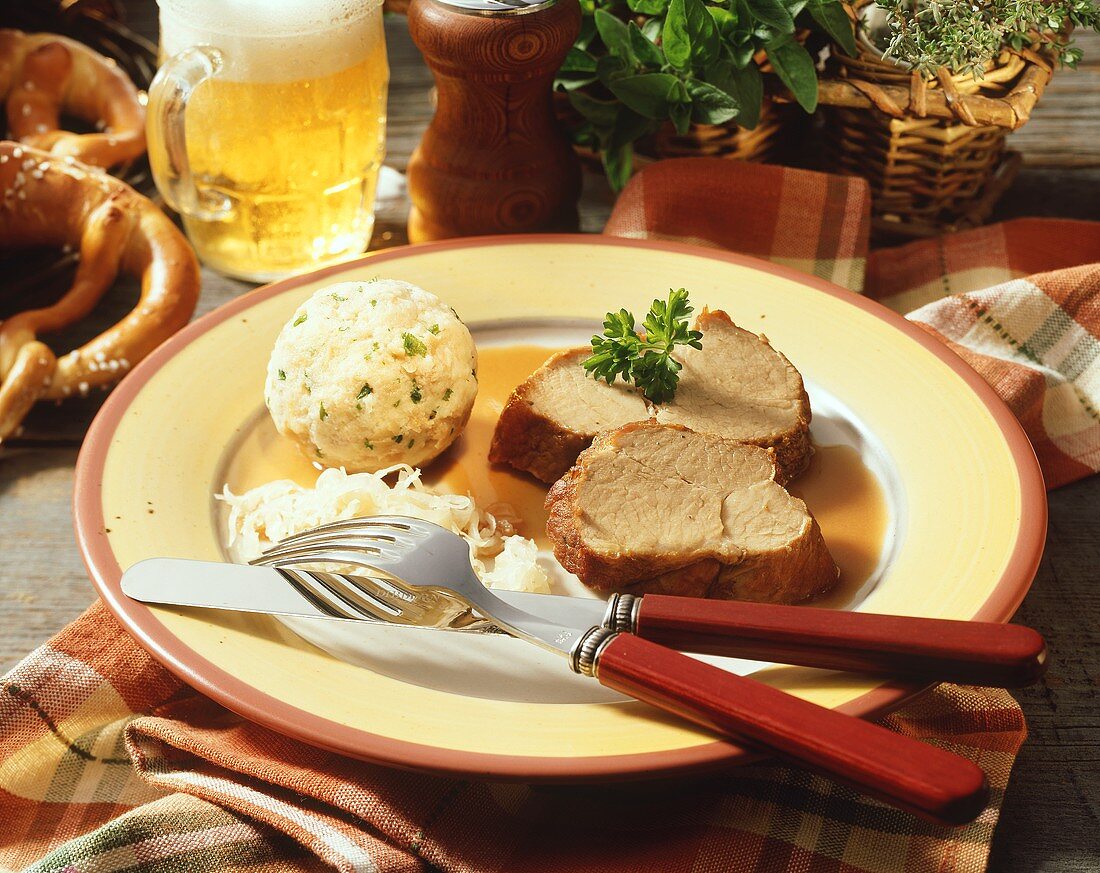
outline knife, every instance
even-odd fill
[[[1047,666],[1046,642],[1035,630],[1017,625],[837,611],[813,607],[712,600],[654,594],[639,596],[615,593],[608,601],[494,589],[494,593],[509,604],[553,623],[576,627],[603,625],[611,630],[629,632],[662,645],[697,653],[911,678],[923,681],[950,681],[1001,687],[1020,687],[1037,681]],[[156,557],[137,563],[123,574],[121,588],[127,596],[145,603],[273,614],[336,621],[363,621],[368,619],[333,616],[282,571],[267,567]],[[440,629],[462,632],[494,632],[494,624],[461,606],[441,615]]]

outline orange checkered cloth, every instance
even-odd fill
[[[775,765],[753,765],[701,782],[654,787],[545,789],[445,779],[367,765],[298,743],[240,719],[180,683],[134,643],[100,603],[21,663],[0,682],[0,869],[62,872],[259,870],[428,871],[628,871],[638,873],[721,871],[982,871],[1011,767],[1026,730],[1019,707],[1005,691],[944,685],[883,720],[893,729],[955,751],[984,767],[993,789],[990,804],[975,823],[955,830],[929,825],[807,772]],[[1068,481],[1097,468],[1097,327],[1100,323],[1100,267],[1080,265],[1098,257],[1100,226],[1066,222],[1018,222],[869,256],[867,190],[862,182],[793,170],[700,159],[655,164],[641,173],[624,192],[607,231],[628,236],[684,239],[767,257],[849,285],[905,310],[967,358],[1006,398],[1029,429],[1052,485]]]

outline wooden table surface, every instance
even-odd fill
[[[1042,684],[1019,693],[1031,734],[1017,761],[994,843],[990,866],[994,871],[1100,871],[1100,480],[1098,476],[1050,494],[1050,524],[1046,553],[1034,586],[1017,619],[1045,633],[1053,653],[1053,664]],[[27,421],[23,435],[0,453],[0,670],[5,670],[89,605],[94,595],[73,540],[70,506],[74,464],[81,439],[101,399],[93,398],[37,408]],[[1027,165],[998,209],[997,218],[1039,215],[1100,219],[1100,36],[1081,37],[1087,61],[1080,71],[1057,76],[1027,126],[1009,141],[1025,154]],[[389,103],[388,164],[401,171],[431,115],[430,76],[408,38],[403,18],[390,18],[386,24],[392,74]],[[203,294],[197,315],[207,312],[252,286],[203,270]],[[599,179],[588,178],[582,206],[583,230],[600,230],[612,199]],[[374,247],[404,243],[404,206],[393,203],[380,217]],[[135,289],[124,283],[101,305],[95,324],[109,324],[134,301]],[[130,0],[131,24],[151,37],[156,34],[155,4]]]

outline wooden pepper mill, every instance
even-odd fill
[[[408,164],[407,181],[412,207],[407,227],[410,242],[483,234],[576,230],[580,175],[576,154],[556,122],[552,107],[552,81],[579,29],[581,16],[577,0],[413,0],[408,10],[410,33],[434,73],[438,97],[435,116]]]

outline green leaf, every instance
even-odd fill
[[[653,122],[635,113],[624,106],[620,106],[618,116],[608,138],[601,157],[609,183],[614,191],[620,191],[632,175],[633,165],[633,144],[638,138],[651,130],[654,126]]]
[[[717,59],[720,45],[717,25],[701,0],[671,0],[662,35],[662,48],[669,63],[678,70],[686,71],[694,67],[703,67]]]
[[[594,56],[574,46],[570,48],[558,72],[554,82],[554,88],[569,91],[580,88],[597,81],[597,61]]]
[[[600,82],[606,87],[610,88],[612,83],[617,79],[626,76],[631,75],[632,71],[630,66],[623,59],[608,55],[599,58],[597,62],[597,75]]]
[[[623,60],[628,64],[633,65],[636,61],[630,46],[627,25],[617,17],[602,9],[596,9],[594,17],[597,29],[602,40],[612,56]]]
[[[634,55],[642,66],[649,67],[655,67],[659,69],[664,63],[664,57],[660,49],[644,36],[642,32],[634,22],[629,22],[628,27],[628,38]]]
[[[721,62],[712,70],[708,71],[707,80],[731,96],[740,109],[737,119],[739,125],[747,129],[754,129],[759,121],[763,99],[763,78],[757,66],[751,63],[739,69],[728,62]]]
[[[794,21],[787,9],[779,0],[747,0],[747,6],[753,17],[759,21],[777,28],[782,33],[794,33]]]
[[[717,6],[706,6],[708,12],[714,20],[720,34],[724,37],[731,33],[737,24],[737,18],[735,14],[725,7]]]
[[[595,76],[597,60],[594,56],[585,51],[571,47],[567,53],[558,73],[589,73]]]
[[[806,112],[812,112],[816,109],[818,97],[818,82],[813,60],[805,48],[788,35],[766,46],[767,56],[779,78]]]
[[[647,73],[639,75],[625,77],[614,80],[610,86],[612,92],[626,106],[640,115],[652,119],[662,119],[668,116],[670,104],[679,102],[679,79],[671,74],[663,73]]]
[[[662,30],[662,47],[667,60],[674,68],[683,70],[689,67],[691,55],[691,45],[687,27],[685,4],[684,0],[671,0]]]
[[[624,309],[616,313],[608,312],[604,322],[604,333],[591,339],[592,355],[582,363],[585,370],[596,379],[604,379],[610,384],[620,377],[636,384],[653,403],[670,400],[675,391],[682,365],[672,357],[676,346],[683,345],[702,349],[702,333],[688,328],[688,317],[692,310],[685,289],[671,291],[667,301],[655,299],[644,321],[645,339],[638,336],[633,315]]]
[[[838,0],[811,0],[808,7],[809,13],[822,29],[850,56],[855,56],[858,52],[852,23],[843,6]]]
[[[627,0],[627,4],[631,11],[639,14],[652,16],[661,15],[666,11],[668,4],[668,0]]]
[[[739,109],[737,101],[730,95],[711,84],[694,78],[685,83],[691,99],[691,120],[697,123],[708,124],[723,124],[738,115]]]
[[[578,112],[598,128],[610,128],[615,124],[619,108],[615,102],[598,100],[583,92],[574,91],[569,94],[569,98],[572,105]]]
[[[590,14],[585,14],[582,19],[579,34],[574,44],[577,49],[587,49],[597,34],[594,21]]]
[[[689,103],[672,103],[670,107],[669,117],[677,133],[682,136],[686,134],[689,130],[692,118],[692,105]]]

